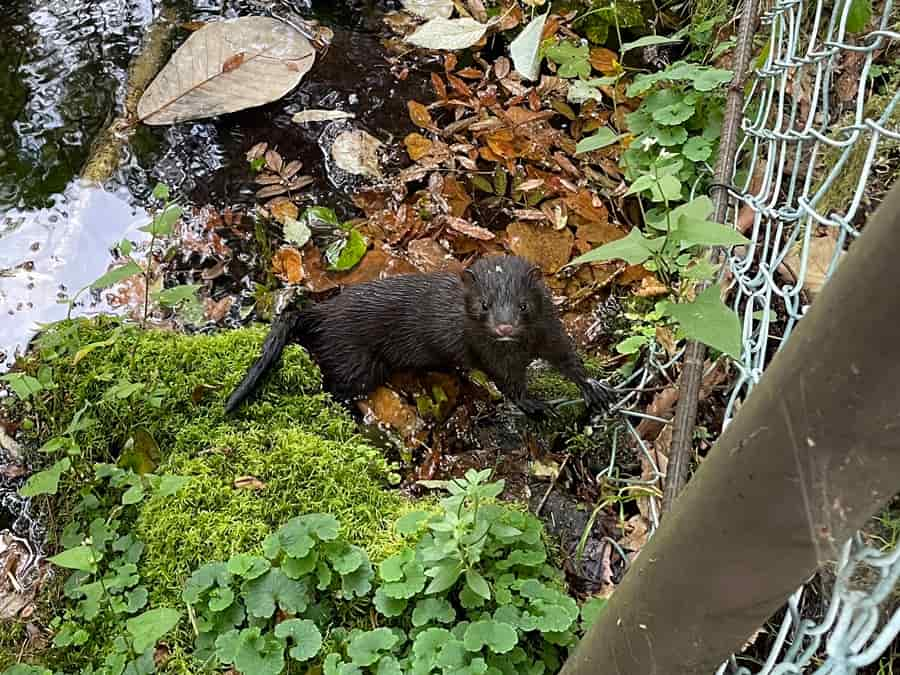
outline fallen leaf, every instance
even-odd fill
[[[414,100],[409,100],[407,105],[410,117],[413,123],[422,128],[434,130],[434,122],[426,106]]]
[[[589,56],[589,60],[593,68],[605,75],[610,76],[618,74],[621,69],[617,54],[611,50],[601,47],[595,47],[590,50]]]
[[[827,273],[836,254],[839,259],[846,253],[842,250],[838,252],[838,228],[828,228],[826,235],[819,237],[814,235],[810,240],[807,256],[807,263],[805,276],[801,279],[803,288],[807,291],[812,299],[820,292],[827,279]],[[798,280],[801,270],[801,252],[799,246],[793,249],[784,259],[784,263],[790,269],[793,280]]]
[[[441,222],[445,224],[455,231],[477,240],[488,241],[494,239],[496,235],[492,232],[465,219],[447,215],[441,218]]]
[[[643,515],[637,514],[626,520],[624,529],[625,535],[617,542],[625,549],[631,551],[640,551],[647,542],[649,537],[649,525]]]
[[[297,124],[305,124],[315,122],[333,121],[338,120],[355,118],[355,113],[336,110],[311,109],[298,112],[292,117],[292,121]]]
[[[461,272],[464,266],[436,241],[432,239],[418,239],[408,243],[407,252],[412,262],[419,271],[427,273],[438,271],[444,271]]]
[[[663,326],[657,326],[655,332],[657,342],[663,347],[669,356],[674,356],[677,350],[676,342],[671,330]]]
[[[557,230],[527,222],[517,221],[507,226],[507,231],[510,250],[515,254],[520,256],[539,266],[546,274],[553,274],[570,261],[574,237],[568,228]]]
[[[137,114],[139,119],[148,125],[162,125],[215,116],[261,105],[281,98],[296,86],[312,66],[315,58],[315,51],[309,41],[298,31],[287,23],[268,17],[250,16],[212,22],[190,35],[147,88],[138,104]],[[225,59],[217,60],[216,54],[225,54]]]
[[[453,0],[403,0],[402,5],[408,11],[416,15],[426,19],[442,18],[447,19],[450,17],[453,11]]]
[[[404,142],[408,154],[413,161],[417,161],[428,155],[431,151],[433,147],[433,142],[419,133],[414,132],[409,134],[405,137]]]
[[[474,45],[482,39],[487,29],[487,25],[478,22],[470,18],[449,19],[438,17],[430,20],[421,26],[414,32],[405,38],[410,43],[420,47],[438,50],[457,50],[466,49]]]
[[[380,141],[363,130],[349,130],[341,133],[336,137],[331,149],[331,154],[337,166],[347,172],[356,175],[364,175],[378,178],[382,176],[379,159],[378,152],[382,145]]]
[[[208,320],[217,323],[221,322],[229,312],[234,302],[234,297],[229,295],[224,297],[218,301],[214,301],[208,297],[204,299],[205,309],[205,315]]]
[[[256,477],[247,475],[239,477],[234,480],[234,487],[237,489],[258,490],[262,490],[266,488],[266,485]]]
[[[296,220],[299,214],[297,206],[288,198],[281,198],[272,200],[265,206],[275,220],[284,225],[288,220]]]
[[[269,145],[265,142],[260,142],[251,147],[251,148],[246,154],[246,158],[248,162],[263,157]]]
[[[634,291],[635,295],[646,298],[666,295],[670,292],[669,288],[655,277],[652,275],[641,279],[639,288]]]
[[[376,423],[386,425],[400,434],[407,446],[412,447],[418,445],[425,432],[425,423],[419,416],[415,407],[409,404],[396,392],[385,386],[380,386],[367,399],[359,402],[358,406],[363,414],[363,421],[367,424]]]
[[[295,248],[287,246],[280,248],[275,254],[272,259],[273,271],[275,275],[287,283],[296,284],[302,282],[305,277],[303,270],[301,253]]]
[[[549,11],[534,18],[519,34],[510,44],[510,53],[516,71],[527,80],[536,80],[539,74],[541,62],[540,47],[543,31]]]

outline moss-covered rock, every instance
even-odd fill
[[[399,544],[390,525],[411,506],[390,484],[395,477],[383,455],[363,442],[350,415],[321,391],[319,372],[301,347],[288,347],[282,363],[257,396],[231,419],[224,415],[223,402],[258,354],[266,330],[252,328],[207,335],[187,336],[159,330],[143,330],[106,319],[59,324],[43,335],[23,365],[27,372],[52,376],[53,389],[36,402],[14,412],[34,419],[34,443],[65,433],[79,409],[91,423],[71,435],[80,449],[73,459],[73,470],[64,475],[56,505],[57,521],[63,525],[70,521],[95,462],[116,462],[140,429],[151,441],[129,451],[152,463],[155,474],[176,474],[188,479],[176,497],[153,496],[140,503],[131,529],[146,545],[138,566],[141,581],[150,591],[150,605],[184,606],[179,596],[189,572],[206,562],[260,549],[263,538],[293,516],[310,512],[327,512],[340,519],[347,539],[364,547],[375,562],[394,552]],[[96,634],[84,648],[50,656],[48,660],[68,669],[106,650],[103,637]],[[174,656],[189,652],[192,635],[186,623],[170,646]],[[170,668],[176,671],[187,665],[175,657]],[[46,613],[57,614],[64,608],[56,604]]]

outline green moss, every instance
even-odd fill
[[[834,211],[842,214],[853,200],[866,164],[871,138],[870,133],[863,133],[849,151],[847,158],[836,178],[814,206],[819,213],[825,214]],[[895,71],[890,80],[884,87],[881,93],[869,96],[865,103],[863,115],[864,119],[880,119],[891,102],[900,83],[900,76]],[[827,146],[818,167],[819,178],[811,194],[818,192],[830,173],[840,161],[846,148]],[[885,157],[892,148],[896,148],[899,143],[883,136],[879,141],[874,162],[878,163],[880,158]],[[895,129],[900,122],[900,105],[894,107],[884,124],[885,129]],[[855,109],[847,112],[833,128],[842,129],[855,123]],[[897,177],[898,173],[895,166],[892,175],[880,176],[878,180],[885,186],[890,186]],[[846,140],[842,133],[837,140]]]
[[[365,547],[374,562],[383,559],[401,545],[389,525],[413,506],[391,486],[391,468],[379,452],[363,442],[350,415],[321,391],[320,375],[304,350],[292,346],[285,351],[283,364],[264,385],[258,396],[230,419],[224,415],[223,402],[258,354],[266,329],[259,327],[206,335],[187,336],[159,330],[144,331],[107,319],[59,324],[40,338],[36,352],[21,364],[31,373],[50,366],[56,387],[49,398],[33,409],[19,410],[36,419],[36,444],[64,431],[77,411],[84,407],[95,422],[75,435],[82,453],[63,482],[55,511],[60,528],[71,519],[85,477],[90,476],[92,462],[116,461],[124,445],[138,427],[146,430],[159,446],[157,474],[179,474],[190,479],[176,497],[152,497],[141,503],[132,528],[146,546],[139,564],[140,579],[150,590],[150,606],[183,606],[180,595],[184,580],[196,566],[240,552],[258,550],[264,537],[293,516],[310,512],[328,512],[340,519],[346,538]],[[53,665],[76,669],[104,653],[106,636],[99,635],[81,650],[47,655]],[[170,672],[198,672],[187,656],[194,637],[186,621],[171,642]],[[142,385],[136,393],[121,399],[109,399],[108,388],[124,382]],[[22,643],[17,633],[0,634],[2,649]],[[260,481],[245,488],[236,486],[235,480],[248,476]],[[64,608],[58,605],[49,609],[56,615]]]

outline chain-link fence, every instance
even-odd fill
[[[744,347],[737,382],[730,395],[726,419],[730,419],[835,267],[900,169],[900,95],[897,59],[900,55],[900,20],[890,0],[880,6],[857,0],[791,0],[772,2],[763,0],[755,53],[761,53],[746,93],[738,154],[735,162],[731,216],[735,226],[746,234],[752,244],[732,252],[727,261],[735,307],[742,320]],[[900,577],[900,549],[873,548],[874,539],[858,536],[840,551],[826,551],[820,563],[837,562],[832,598],[820,621],[804,617],[802,609],[810,590],[801,588],[791,597],[764,664],[746,657],[734,657],[717,672],[732,675],[803,673],[848,674],[879,660],[900,632],[900,609],[890,615],[889,599]]]

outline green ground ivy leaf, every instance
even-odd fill
[[[714,285],[705,290],[691,303],[676,303],[667,302],[662,305],[664,313],[676,320],[687,337],[701,342],[735,358],[741,358],[741,328],[738,316],[722,302],[718,286]]]
[[[592,135],[581,139],[576,146],[576,154],[579,154],[588,152],[612,145],[621,139],[623,135],[617,134],[608,127],[601,127]]]
[[[387,617],[392,618],[402,615],[408,604],[407,598],[396,598],[388,596],[383,588],[378,588],[374,597],[374,604],[378,612]],[[415,624],[415,614],[412,622]]]
[[[456,619],[456,613],[449,601],[444,598],[425,598],[418,601],[412,615],[412,622],[415,627],[420,627],[432,622],[451,623]]]
[[[405,536],[413,535],[419,531],[433,514],[422,511],[416,511],[405,515],[397,520],[394,527],[398,534]]]
[[[371,590],[371,582],[374,577],[374,571],[367,557],[363,564],[357,569],[349,574],[341,576],[342,595],[348,599],[355,597],[365,597]]]
[[[289,654],[294,660],[301,661],[309,660],[317,655],[322,645],[322,635],[313,621],[305,619],[289,619],[278,624],[275,629],[275,636],[282,639],[290,638],[294,646],[290,649]]]
[[[309,574],[315,570],[319,562],[318,550],[312,549],[308,555],[302,558],[295,558],[287,555],[282,561],[280,567],[285,574],[292,579],[299,579]]]
[[[229,573],[250,580],[255,579],[268,571],[271,567],[271,563],[264,558],[257,556],[246,554],[238,554],[231,557],[228,561],[226,567]]]
[[[453,639],[453,635],[448,629],[433,627],[420,632],[415,638],[412,649],[415,657],[428,663],[433,663],[441,648],[446,644]]]
[[[221,562],[205,564],[194,571],[185,585],[182,598],[187,604],[196,604],[200,599],[202,593],[216,586],[227,587],[231,584],[232,576],[227,570],[226,564]]]
[[[315,513],[302,516],[299,519],[306,527],[310,533],[317,537],[321,541],[332,541],[338,538],[339,530],[339,522],[335,517],[329,514],[325,514]]]
[[[306,610],[309,602],[309,591],[305,581],[295,581],[289,578],[280,569],[271,569],[259,578],[245,582],[242,588],[248,612],[253,616],[260,618],[270,618],[274,613],[277,606],[290,614],[297,614]]]
[[[32,475],[18,491],[24,497],[31,497],[44,494],[56,494],[58,489],[59,481],[63,473],[69,470],[71,466],[71,462],[69,458],[64,458],[54,463],[50,468]]]
[[[181,217],[183,213],[183,209],[179,206],[174,204],[170,204],[162,211],[153,217],[149,224],[138,229],[156,236],[167,236],[173,233],[175,224]]]
[[[326,546],[325,551],[327,557],[336,572],[343,576],[348,575],[357,570],[366,562],[368,561],[368,557],[363,549],[357,546],[351,545],[343,541],[333,543]]]
[[[584,603],[581,609],[582,628],[585,632],[590,629],[606,606],[608,599],[599,597],[593,597]]]
[[[94,290],[101,290],[113,285],[131,276],[142,272],[142,270],[135,262],[131,261],[124,265],[113,269],[104,274],[93,282],[89,287]]]
[[[685,143],[688,137],[687,131],[682,127],[662,127],[656,126],[650,133],[656,138],[658,143],[662,146],[667,147],[679,146]]]
[[[95,553],[91,547],[86,545],[80,545],[66,550],[48,559],[52,563],[60,567],[94,573],[97,571],[97,565]]]
[[[508,624],[492,620],[478,621],[471,623],[465,631],[464,642],[466,649],[471,652],[477,652],[486,646],[493,652],[497,654],[503,654],[513,649],[517,643],[518,637],[516,630]]]
[[[134,613],[146,606],[149,594],[147,588],[143,586],[139,586],[126,594],[127,610],[130,613]]]
[[[399,661],[395,658],[391,656],[384,656],[378,661],[376,672],[375,670],[376,675],[404,675],[404,671],[402,669]]]
[[[299,516],[288,521],[278,532],[278,536],[283,550],[291,556],[297,558],[303,558],[309,554],[316,542],[311,535],[306,525]]]
[[[398,641],[398,636],[389,628],[382,627],[356,635],[349,643],[347,651],[348,655],[356,666],[369,666],[377,662],[381,657],[383,652],[390,651]]]
[[[682,154],[691,161],[698,162],[703,162],[709,159],[712,154],[712,145],[710,141],[700,136],[693,136],[687,140],[682,148]]]
[[[491,596],[490,588],[487,581],[484,578],[479,572],[473,569],[467,569],[465,575],[466,583],[468,587],[476,594],[487,600],[489,600]]]
[[[536,80],[540,72],[541,59],[540,54],[540,46],[542,33],[549,11],[532,19],[529,23],[510,44],[510,53],[515,70],[526,80]]]
[[[624,238],[610,242],[577,257],[568,264],[572,266],[593,262],[602,262],[620,259],[632,265],[643,263],[653,255],[652,240],[648,240],[638,228],[633,228]]]
[[[653,111],[652,115],[652,119],[659,124],[667,126],[672,126],[681,125],[692,117],[695,111],[695,107],[683,100],[681,100]]]
[[[242,630],[233,629],[219,636],[215,642],[216,655],[222,663],[233,664],[237,670],[246,675],[279,675],[284,668],[284,643],[271,634],[263,634],[259,626]]]
[[[617,344],[615,348],[618,353],[625,355],[635,354],[639,352],[641,348],[648,344],[649,338],[643,335],[635,335],[629,337]]]
[[[699,91],[711,91],[722,85],[731,81],[733,77],[732,71],[723,69],[711,68],[704,67],[696,72],[692,79],[694,87]]]
[[[53,675],[52,671],[43,667],[21,664],[16,664],[3,672],[3,675]]]
[[[156,645],[157,641],[165,635],[177,625],[181,617],[180,611],[170,608],[162,607],[149,610],[138,616],[127,620],[126,629],[132,637],[132,644],[135,652],[140,653]]]

